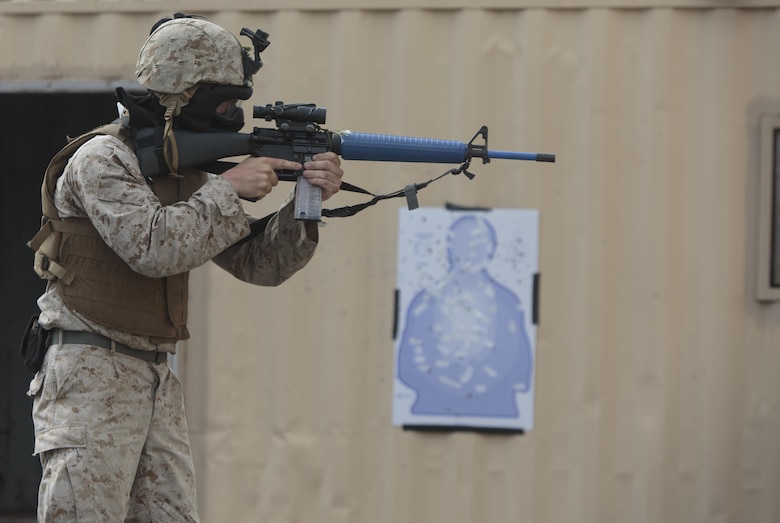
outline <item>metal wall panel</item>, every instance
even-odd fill
[[[354,218],[328,220],[315,261],[285,285],[272,289],[247,287],[212,267],[193,273],[192,339],[181,355],[204,521],[476,522],[773,522],[780,519],[780,379],[780,305],[754,300],[758,115],[780,112],[780,11],[773,7],[701,9],[621,9],[469,8],[449,1],[434,9],[327,8],[303,11],[230,2],[210,18],[237,31],[242,26],[263,27],[272,37],[252,103],[311,101],[327,107],[329,128],[467,140],[481,124],[489,124],[493,148],[555,152],[556,165],[497,161],[474,169],[478,178],[448,177],[420,194],[421,204],[537,208],[541,211],[541,320],[538,338],[535,430],[524,436],[404,432],[391,426],[392,340],[397,201],[381,204]],[[145,33],[162,8],[183,9],[175,2],[64,3],[61,12],[49,2],[0,3],[0,82],[63,79],[131,81],[135,56]],[[382,193],[433,177],[446,167],[345,162],[348,180]],[[267,200],[247,207],[259,215],[278,205],[287,187],[279,186]],[[337,206],[362,199],[341,193],[328,203]]]

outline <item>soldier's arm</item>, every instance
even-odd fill
[[[305,266],[314,254],[317,244],[316,223],[295,221],[294,216],[293,192],[291,193],[278,212],[268,222],[262,232],[253,237],[239,242],[215,257],[214,261],[222,268],[241,280],[258,285],[271,286],[279,285]]]

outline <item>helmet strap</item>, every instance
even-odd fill
[[[173,122],[173,117],[178,116],[182,108],[187,105],[198,88],[197,84],[180,93],[174,94],[156,93],[158,97],[160,104],[165,107],[163,141],[163,150],[165,161],[172,174],[178,175],[178,150],[172,130]]]

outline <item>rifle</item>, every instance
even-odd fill
[[[326,121],[326,109],[312,104],[286,104],[279,102],[253,108],[253,118],[276,122],[276,129],[255,127],[252,133],[206,132],[201,133],[178,130],[173,132],[179,167],[193,167],[219,174],[236,164],[219,160],[230,157],[248,155],[280,158],[302,163],[309,161],[316,154],[332,150],[346,160],[461,164],[460,168],[451,170],[441,175],[464,173],[470,179],[475,176],[468,171],[472,158],[480,158],[484,164],[496,159],[528,160],[542,162],[555,162],[555,154],[489,150],[487,145],[488,129],[483,125],[468,143],[458,141],[342,131],[330,131],[321,127]],[[169,168],[163,155],[162,128],[144,128],[135,132],[136,147],[142,173],[147,179],[169,174]],[[322,215],[321,189],[310,184],[298,171],[277,171],[281,180],[296,181],[295,219],[319,221]],[[359,210],[388,197],[406,195],[411,210],[416,207],[416,191],[431,182],[410,186],[392,195],[376,196],[372,202],[361,206]],[[351,215],[358,211],[348,211],[328,216]],[[355,190],[368,194],[365,190],[351,186]]]

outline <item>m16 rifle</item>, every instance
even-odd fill
[[[344,131],[330,131],[321,127],[326,121],[326,109],[312,104],[286,104],[278,102],[262,106],[254,106],[253,118],[276,122],[276,129],[256,127],[251,133],[205,132],[201,133],[178,130],[173,132],[179,167],[194,167],[220,174],[234,164],[220,160],[236,156],[274,157],[289,160],[303,164],[319,153],[333,151],[346,160],[461,164],[459,168],[448,171],[442,175],[463,173],[471,179],[475,176],[468,171],[472,158],[480,158],[484,164],[496,159],[526,160],[544,162],[555,162],[555,154],[489,150],[487,144],[488,128],[483,125],[468,143],[458,141]],[[169,174],[168,163],[163,155],[162,130],[150,128],[137,131],[136,139],[137,153],[143,175],[148,178]],[[297,182],[295,209],[295,219],[319,221],[322,215],[321,189],[310,184],[298,171],[278,171],[279,179]],[[406,195],[410,208],[416,207],[416,191],[431,182],[425,182],[390,195],[378,196],[360,209],[387,197]],[[339,214],[351,216],[356,211]]]

